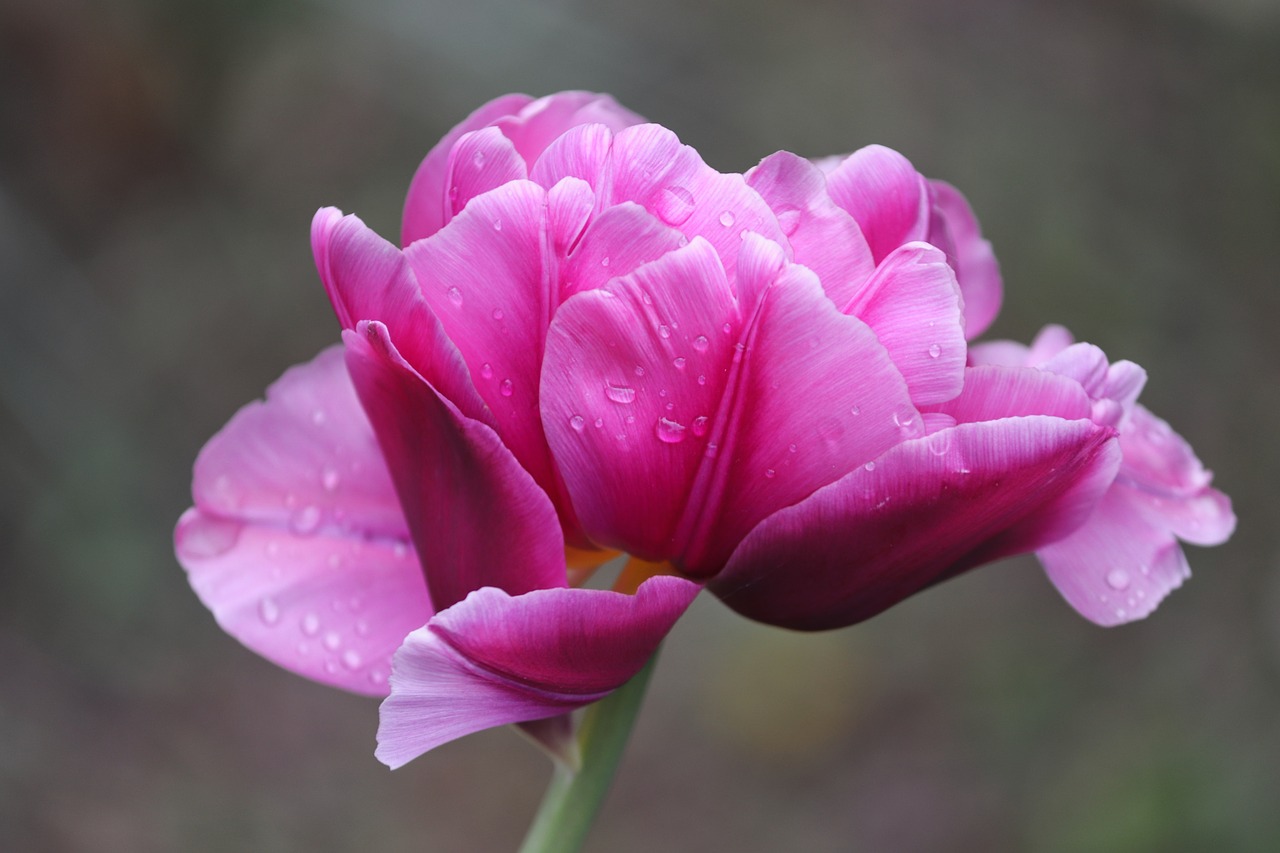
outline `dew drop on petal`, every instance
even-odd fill
[[[665,339],[670,338],[671,333],[670,328],[666,325],[660,325],[658,330],[660,337]]]
[[[504,316],[504,311],[500,308],[495,308],[492,313],[492,317],[495,321],[499,321],[503,320]]]
[[[606,268],[610,265],[611,261],[610,257],[606,256],[600,260],[601,266]]]
[[[603,427],[604,423],[602,418],[597,418],[593,424],[595,428],[599,429]]]
[[[379,669],[375,669],[369,672],[369,679],[372,684],[380,686],[386,684],[388,676],[384,670]]]
[[[706,375],[698,375],[697,381],[699,385],[705,385],[707,381]]]
[[[735,218],[732,212],[726,210],[720,214],[719,220],[722,226],[727,228],[732,226],[734,224]]]
[[[664,189],[657,206],[657,212],[660,218],[669,225],[677,226],[687,221],[694,209],[695,201],[693,196],[688,189],[680,186],[673,186]]]
[[[259,604],[259,615],[263,623],[268,626],[275,626],[279,621],[281,615],[279,606],[273,598],[267,596],[262,598]]]
[[[324,466],[321,477],[323,488],[327,491],[332,492],[336,490],[340,484],[341,477],[338,471],[334,468],[330,466]]]
[[[463,303],[463,295],[460,289],[455,286],[448,289],[447,296],[450,302],[456,307],[460,307]]]
[[[641,365],[636,365],[634,369],[635,376],[641,377],[645,375],[645,370]]]
[[[477,150],[473,158],[474,164],[477,168],[482,167],[485,161],[485,155],[483,151]]]
[[[874,471],[876,467],[876,463],[873,461],[869,461],[864,465],[864,469],[869,472]]]
[[[706,352],[709,346],[709,339],[704,335],[699,335],[692,340],[692,345],[695,350],[700,353]]]
[[[700,437],[704,435],[707,431],[708,423],[708,416],[698,416],[691,422],[691,430],[694,435]]]
[[[347,649],[343,654],[341,659],[344,666],[352,670],[358,669],[361,665],[362,661],[360,654],[353,649]]]
[[[326,649],[331,651],[335,651],[341,646],[341,636],[335,631],[327,631],[323,639],[323,643]]]
[[[301,624],[302,633],[307,636],[315,636],[320,631],[320,622],[318,616],[313,612],[308,612],[303,618]]]
[[[290,528],[299,535],[308,535],[315,532],[321,522],[321,511],[319,507],[312,505],[307,505],[292,515],[290,522]]]
[[[769,479],[775,478],[776,474],[775,469],[771,468],[767,468],[764,473],[764,476]]]
[[[627,386],[618,386],[607,384],[605,386],[605,394],[612,402],[623,404],[630,404],[635,398],[636,394],[635,389]]]
[[[941,347],[937,344],[933,344],[928,348],[928,353],[931,358],[936,359],[940,357],[941,353]]]
[[[931,453],[936,456],[942,456],[947,454],[950,450],[952,438],[951,430],[947,429],[939,432],[929,437],[928,442],[928,448]]]
[[[672,444],[678,443],[684,440],[686,427],[676,421],[663,417],[659,418],[655,426],[655,433],[659,439],[665,443]]]
[[[502,231],[502,221],[499,219],[495,219],[492,224],[494,231]]]
[[[686,367],[686,359],[683,357],[677,357],[673,360],[673,364],[677,369],[682,370]]]
[[[788,446],[788,451],[793,454],[797,452],[797,444],[793,443]]]
[[[779,226],[784,234],[789,237],[794,234],[800,224],[801,212],[799,209],[788,206],[783,206],[776,211],[776,216]]]
[[[585,419],[580,415],[574,414],[569,420],[571,427],[576,431],[581,432],[585,426]]]
[[[493,377],[493,369],[490,363],[487,362],[482,364],[480,371],[482,378],[489,379]]]
[[[504,397],[511,397],[513,393],[513,383],[511,379],[507,378],[501,382],[499,388],[500,394]]]
[[[861,410],[860,406],[855,405],[850,409],[850,413],[855,416],[861,415]]]
[[[1106,581],[1109,587],[1118,591],[1126,589],[1130,583],[1130,576],[1124,569],[1117,568],[1111,570],[1106,577]]]
[[[722,331],[726,334],[730,334],[732,330],[731,324],[726,322],[722,327]]]
[[[366,637],[370,635],[371,629],[367,621],[362,619],[357,621],[354,626],[357,636],[362,637]]]
[[[718,454],[718,447],[716,443],[712,442],[708,442],[705,449],[705,457],[714,459]]]

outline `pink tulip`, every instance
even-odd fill
[[[177,549],[194,587],[225,629],[265,657],[317,681],[384,696],[378,756],[393,767],[461,734],[518,722],[554,746],[564,733],[564,713],[600,699],[635,675],[703,585],[748,617],[805,630],[853,624],[940,580],[1007,554],[1037,550],[1073,605],[1099,622],[1091,553],[1120,531],[1142,529],[1147,551],[1116,551],[1104,580],[1115,590],[1122,570],[1148,598],[1116,618],[1136,618],[1171,586],[1138,584],[1143,564],[1164,578],[1170,532],[1187,537],[1188,499],[1226,510],[1188,449],[1159,451],[1125,431],[1150,417],[1131,410],[1129,367],[1104,382],[1071,366],[968,366],[967,331],[987,325],[1000,307],[1000,274],[967,204],[951,187],[929,182],[887,148],[866,148],[826,168],[781,151],[744,175],[717,173],[665,128],[646,124],[605,97],[571,92],[538,100],[508,95],[476,111],[424,159],[406,202],[403,250],[332,208],[318,212],[311,232],[317,267],[343,328],[343,344],[292,370],[210,441],[195,464],[194,505],[178,524]],[[616,592],[579,586],[615,550],[635,555]],[[1173,510],[1147,499],[1164,488],[1181,502]],[[1221,514],[1197,542],[1226,537]],[[1127,508],[1104,526],[1097,506]]]

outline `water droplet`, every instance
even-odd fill
[[[569,420],[571,427],[576,431],[581,432],[585,426],[585,419],[580,415],[574,414]]]
[[[876,467],[876,463],[873,461],[868,461],[864,466],[865,470],[869,472],[874,471]]]
[[[952,435],[951,430],[947,429],[931,435],[928,440],[928,448],[931,453],[936,456],[942,456],[947,454],[950,449],[952,441]]]
[[[232,549],[238,541],[243,525],[237,521],[214,519],[197,514],[193,514],[184,520],[179,529],[178,538],[178,549],[182,556],[194,559],[218,557]]]
[[[861,410],[860,406],[855,405],[850,409],[850,413],[855,416],[861,415]]]
[[[624,421],[628,424],[633,424],[635,421],[635,415],[627,415]]]
[[[487,362],[482,364],[480,371],[482,378],[489,379],[493,378],[493,369],[490,363]]]
[[[673,420],[663,417],[658,419],[655,426],[655,433],[659,439],[665,443],[672,444],[678,443],[684,440],[686,430],[685,426]]]
[[[293,531],[300,535],[308,535],[315,532],[320,523],[322,514],[319,506],[309,505],[304,507],[291,517],[290,525]]]
[[[327,491],[332,492],[338,488],[341,479],[340,474],[337,470],[330,466],[325,466],[321,476],[323,488]]]
[[[1123,569],[1117,568],[1111,570],[1106,577],[1106,582],[1111,588],[1119,591],[1127,588],[1130,584],[1130,575]]]
[[[327,673],[332,674],[336,674],[338,670],[338,665],[334,660],[330,660],[325,662],[324,667]]]
[[[360,637],[366,637],[370,635],[371,629],[367,621],[361,619],[356,622],[354,627],[355,629],[355,633]]]
[[[776,474],[775,469],[771,468],[767,468],[764,473],[764,476],[769,479],[775,478]]]
[[[323,639],[323,643],[326,648],[331,651],[336,651],[341,645],[341,636],[335,631],[327,631]]]
[[[723,227],[729,228],[734,224],[735,218],[732,212],[726,210],[720,214],[719,220]]]
[[[607,268],[610,264],[611,261],[609,256],[604,256],[600,261],[601,266]]]
[[[685,222],[693,212],[695,204],[694,198],[688,189],[678,186],[665,188],[657,206],[657,212],[660,218],[669,225],[677,226]]]
[[[707,381],[706,375],[699,375],[696,382],[700,385],[705,385]]]
[[[500,394],[504,397],[511,397],[513,393],[513,383],[511,379],[507,378],[501,382],[499,388]]]
[[[386,672],[380,669],[375,669],[370,671],[369,676],[369,680],[376,685],[384,685],[387,681],[388,676]]]
[[[698,416],[691,422],[691,430],[694,435],[700,437],[704,435],[707,431],[708,423],[708,416]]]
[[[735,344],[733,358],[733,362],[738,363],[741,361],[746,348],[744,343],[739,342]]]
[[[670,328],[666,325],[659,325],[659,331],[660,337],[665,339],[669,338],[671,333]]]
[[[794,234],[800,223],[801,215],[801,211],[796,208],[788,206],[783,206],[776,211],[776,216],[779,226],[785,235],[789,237]]]
[[[268,596],[261,599],[259,603],[259,615],[264,624],[268,626],[274,626],[279,622],[280,616],[280,609],[275,600]]]
[[[722,331],[726,334],[730,334],[732,330],[731,324],[726,322],[722,327]]]
[[[716,458],[718,451],[718,447],[716,443],[712,442],[708,442],[705,451],[705,456],[712,459]]]
[[[499,321],[503,320],[504,316],[504,311],[500,308],[495,308],[492,313],[492,317],[495,321]]]
[[[673,411],[676,405],[672,402],[667,402],[664,406],[665,411]]]
[[[904,410],[900,412],[895,412],[892,416],[893,423],[902,433],[912,435],[916,434],[919,430],[919,423],[916,419],[914,411]]]
[[[347,649],[343,654],[341,659],[344,666],[352,670],[358,669],[361,665],[362,661],[361,656],[353,649]]]
[[[645,370],[641,365],[636,365],[634,369],[635,376],[641,377],[645,375]]]
[[[1150,568],[1147,564],[1143,564],[1140,566],[1140,570],[1143,576],[1148,576],[1150,573]]]
[[[448,288],[447,295],[450,302],[456,307],[460,307],[463,303],[463,294],[457,286]]]
[[[788,446],[788,451],[793,454],[797,452],[797,446],[794,442]]]
[[[502,231],[502,221],[499,219],[495,219],[492,224],[494,231]]]
[[[1115,612],[1116,617],[1120,619],[1125,619],[1127,615],[1127,611],[1122,608],[1117,608]]]
[[[693,347],[698,353],[706,352],[709,346],[709,339],[704,335],[698,335],[692,342]]]
[[[686,367],[686,359],[683,357],[677,357],[673,360],[673,364],[677,369],[682,370]]]
[[[652,299],[650,295],[647,291],[641,291],[642,298],[643,304],[650,306],[653,304]]]
[[[474,165],[478,168],[482,167],[485,161],[485,155],[483,151],[479,150],[474,153]]]
[[[602,428],[604,423],[602,418],[598,418],[593,422],[594,427],[598,429]]]
[[[940,357],[941,353],[941,346],[935,343],[928,348],[928,353],[931,358],[936,359]]]
[[[301,625],[302,633],[307,636],[315,636],[320,631],[320,624],[319,617],[313,612],[308,612],[303,618]]]
[[[606,383],[605,390],[605,394],[612,402],[623,404],[629,404],[635,399],[636,393],[634,389],[626,386],[617,386]]]

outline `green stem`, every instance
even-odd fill
[[[519,853],[572,853],[579,850],[608,791],[636,718],[657,658],[656,652],[646,665],[627,683],[587,710],[582,721],[578,737],[581,754],[581,769],[575,773],[557,762],[552,780]]]

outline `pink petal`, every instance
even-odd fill
[[[805,265],[817,274],[829,298],[840,307],[847,304],[856,291],[876,268],[870,248],[852,216],[833,202],[827,192],[825,175],[813,163],[788,152],[778,152],[766,158],[745,175],[748,185],[762,196],[772,209],[793,250],[795,262]]]
[[[469,417],[490,420],[490,416],[457,349],[426,302],[419,284],[400,250],[371,231],[354,214],[344,217],[334,208],[322,208],[313,219],[311,237],[316,266],[343,329],[353,329],[360,320],[378,319],[395,335],[404,358]]]
[[[575,178],[585,182],[596,192],[601,186],[601,178],[608,174],[610,152],[613,141],[613,133],[603,125],[594,124],[580,126],[568,131],[549,145],[532,166],[530,179],[549,189],[566,178]]]
[[[954,254],[952,258],[963,297],[966,336],[970,339],[978,337],[992,324],[1002,304],[1003,284],[998,264],[990,243],[983,239],[978,221],[964,196],[950,184],[935,180],[929,183],[934,208],[941,215],[952,242]]]
[[[428,588],[438,608],[448,607],[481,586],[496,586],[512,594],[566,585],[564,538],[551,502],[489,426],[464,416],[417,375],[395,350],[383,325],[362,322],[356,332],[344,332],[347,365],[388,462],[417,550],[427,571]]]
[[[509,182],[527,178],[527,166],[510,140],[495,126],[464,134],[457,142],[450,154],[446,185],[445,225],[473,198]]]
[[[964,423],[997,420],[1003,418],[1037,415],[1050,415],[1068,420],[1089,418],[1091,410],[1091,401],[1079,383],[1067,377],[1029,367],[1009,367],[987,364],[966,369],[963,392],[956,398],[938,406],[939,410],[952,416],[957,422]]]
[[[827,176],[828,190],[835,203],[850,213],[861,228],[877,264],[901,244],[927,238],[929,203],[926,183],[907,159],[897,152],[879,145],[871,145],[854,152]]]
[[[682,144],[672,132],[658,125],[639,125],[616,133],[611,152],[611,185],[607,203],[637,202],[691,239],[701,235],[715,248],[730,281],[734,281],[740,245],[745,234],[755,232],[781,245],[786,245],[786,239],[769,205],[737,174],[722,174],[707,166],[693,148]],[[754,296],[738,292],[739,299],[744,305],[753,302]]]
[[[943,402],[956,396],[963,386],[966,351],[962,302],[954,274],[941,251],[925,243],[911,243],[894,250],[884,259],[846,307],[844,312],[858,317],[870,326],[907,382],[913,402],[918,406]]]
[[[193,489],[196,506],[184,513],[175,534],[176,551],[197,594],[228,633],[271,661],[314,680],[364,694],[385,695],[391,656],[407,634],[427,620],[433,611],[392,483],[372,430],[357,399],[338,346],[322,352],[312,362],[292,368],[268,389],[266,401],[248,404],[205,446],[196,462]]]
[[[498,119],[495,123],[512,142],[528,164],[532,165],[553,141],[572,128],[584,125],[600,125],[612,132],[618,132],[626,127],[642,123],[643,118],[619,105],[611,96],[581,91],[567,91],[540,98],[523,108],[518,114]]]
[[[574,589],[533,591],[515,598],[493,588],[479,589],[409,636],[395,660],[391,696],[382,704],[377,757],[394,769],[444,742],[493,726],[555,716],[597,701],[633,677],[655,652],[660,642],[700,590],[695,583],[662,575],[646,581],[634,596],[602,590]]]
[[[1108,493],[1087,523],[1072,535],[1036,552],[1056,588],[1080,614],[1100,625],[1111,626],[1143,618],[1167,595],[1191,575],[1184,554],[1171,533],[1146,518],[1134,503],[1128,489],[1116,486]]]
[[[407,248],[404,253],[421,284],[424,297],[465,360],[481,397],[492,413],[492,423],[505,445],[543,488],[555,495],[555,479],[538,415],[538,385],[545,331],[558,298],[544,262],[545,191],[533,183],[518,180],[474,199],[447,227]]]
[[[577,294],[561,305],[548,332],[541,400],[544,429],[584,529],[594,542],[655,560],[669,556],[671,536],[707,444],[711,419],[716,413],[739,322],[727,280],[713,247],[697,238],[686,247],[670,253],[601,289]]]
[[[655,260],[689,242],[680,232],[666,225],[638,205],[629,202],[606,209],[591,221],[574,250],[569,256],[561,271],[561,298],[567,298],[574,293],[599,288],[611,279],[629,274],[641,265]]]
[[[446,221],[445,211],[448,201],[445,189],[450,153],[458,140],[466,133],[488,126],[501,117],[516,113],[534,100],[527,95],[509,94],[495,99],[480,107],[447,133],[430,151],[420,165],[411,183],[404,209],[402,232],[402,245],[408,245],[439,230]]]
[[[807,630],[838,627],[864,620],[928,586],[988,560],[1040,546],[1050,537],[1065,535],[1068,524],[1080,524],[1111,481],[1119,458],[1111,432],[1081,421],[1034,417],[965,425],[902,444],[803,501],[766,519],[747,536],[710,588],[734,610],[766,623]]]

